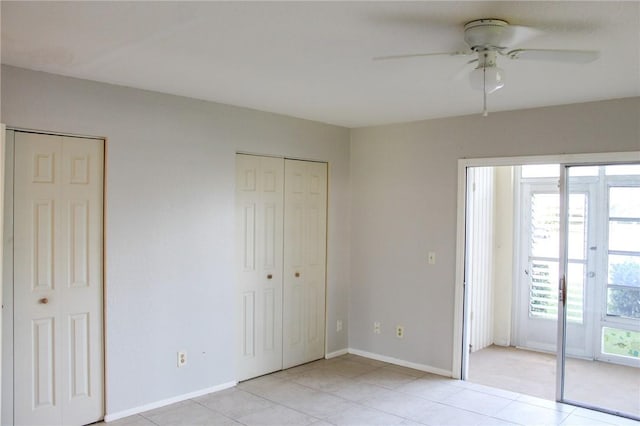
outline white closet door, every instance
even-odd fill
[[[263,157],[238,154],[236,158],[236,229],[238,301],[240,358],[238,368],[238,379],[243,380],[282,369],[282,307],[283,183],[284,160],[280,158]]]
[[[14,273],[15,351],[14,362],[15,424],[44,425],[58,424],[73,425],[88,424],[103,417],[102,233],[103,141],[17,132],[15,138]]]
[[[327,164],[305,161],[285,160],[285,169],[284,284],[284,337],[283,368],[287,368],[324,357],[325,351],[325,306],[326,242],[327,188]]]

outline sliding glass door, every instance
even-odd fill
[[[640,164],[630,165],[565,166],[561,174],[560,193],[561,221],[560,225],[561,241],[559,272],[560,283],[558,295],[559,326],[558,393],[564,401],[640,418]]]

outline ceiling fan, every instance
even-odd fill
[[[464,39],[469,48],[468,50],[448,52],[407,54],[375,57],[372,60],[388,60],[442,55],[451,56],[477,56],[466,63],[477,63],[476,67],[470,74],[471,86],[475,89],[483,91],[484,106],[482,115],[487,116],[487,95],[503,87],[505,82],[505,75],[503,70],[497,66],[497,59],[499,55],[514,60],[532,60],[551,61],[582,64],[591,62],[597,59],[599,55],[598,51],[586,50],[531,49],[513,48],[542,33],[541,31],[530,27],[514,25],[510,25],[507,21],[499,19],[479,19],[468,22],[464,27]]]

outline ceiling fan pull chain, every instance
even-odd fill
[[[487,96],[486,92],[484,92],[483,97],[484,97],[483,108],[483,116],[486,117],[488,116],[487,100]]]
[[[486,80],[486,68],[487,67],[483,68],[483,116],[486,117],[488,116],[487,101]]]

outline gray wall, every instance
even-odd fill
[[[552,154],[606,152],[640,150],[640,98],[625,99],[491,114],[485,118],[479,115],[351,130],[352,255],[349,314],[350,318],[349,343],[351,348],[450,371],[452,367],[456,233],[457,159],[464,158],[499,157]],[[397,324],[405,326],[405,337],[401,340],[394,337],[394,329]],[[436,265],[427,265],[428,251],[436,251]],[[373,323],[382,321],[382,335],[373,334]]]
[[[347,303],[350,260],[349,236],[349,129],[229,106],[2,66],[2,122],[14,127],[107,137],[106,192],[106,344],[107,415],[235,380],[234,226],[235,152],[239,151],[327,161],[329,165],[328,260],[327,289],[328,352],[347,348]],[[188,350],[188,367],[176,368],[176,351]],[[335,332],[336,319],[343,319],[345,328],[340,334]]]

